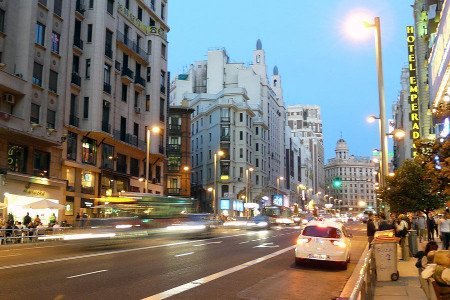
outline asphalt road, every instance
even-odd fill
[[[353,234],[351,263],[346,271],[333,267],[315,264],[303,267],[294,266],[293,246],[299,233],[299,228],[279,228],[268,231],[250,232],[243,230],[222,230],[214,238],[194,240],[171,237],[158,237],[103,241],[90,241],[65,243],[57,242],[42,244],[25,244],[18,246],[0,246],[0,299],[160,299],[173,295],[173,299],[329,299],[338,297],[361,255],[366,243],[364,226],[360,224],[349,227]]]

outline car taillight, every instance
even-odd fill
[[[343,242],[338,240],[332,240],[331,242],[332,244],[341,248],[345,248],[346,246],[347,245]]]
[[[298,238],[297,243],[298,244],[305,244],[310,242],[311,240],[311,238]]]

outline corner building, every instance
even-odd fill
[[[73,1],[51,0],[21,1],[2,1],[0,15],[5,22],[0,22],[5,33],[0,35],[0,59],[7,65],[1,76],[7,77],[13,87],[4,87],[6,91],[18,96],[11,110],[4,109],[20,116],[21,124],[15,127],[20,133],[11,138],[23,148],[17,148],[15,156],[22,161],[16,169],[25,173],[32,173],[49,165],[49,176],[56,176],[65,183],[57,196],[60,203],[66,204],[66,210],[60,218],[72,222],[77,212],[84,211],[91,215],[95,213],[91,208],[95,198],[124,191],[143,192],[144,183],[138,180],[145,174],[146,134],[147,127],[159,126],[162,130],[158,136],[151,135],[150,178],[148,192],[162,194],[164,190],[163,174],[167,86],[167,2],[159,0],[140,1],[124,0],[97,0]],[[34,157],[34,146],[39,146],[43,141],[44,156]],[[18,137],[23,134],[25,142],[21,142]],[[8,121],[5,125],[11,127],[12,123]]]

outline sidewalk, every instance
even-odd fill
[[[398,281],[381,282],[377,281],[375,289],[375,293],[374,300],[426,300],[427,298],[423,290],[420,285],[418,269],[415,266],[417,259],[411,256],[408,261],[399,260],[398,265],[398,269],[400,277]],[[423,242],[419,244],[419,250],[423,250],[428,242]],[[398,257],[401,257],[400,247],[398,247]],[[441,250],[442,247],[442,242],[437,241]]]

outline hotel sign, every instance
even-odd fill
[[[167,40],[166,32],[162,28],[158,28],[154,26],[150,26],[146,25],[121,4],[118,4],[118,12],[119,12],[138,28],[142,31],[147,35],[158,35]]]
[[[418,98],[418,88],[416,74],[415,43],[414,26],[407,26],[407,37],[408,53],[409,75],[410,94],[409,98],[410,110],[410,118],[411,124],[410,137],[412,140],[412,145],[411,154],[413,158],[417,155],[417,150],[415,144],[416,141],[420,139],[419,109]]]

